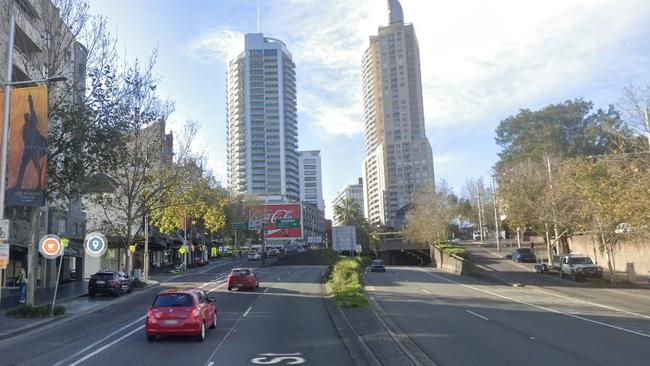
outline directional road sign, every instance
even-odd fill
[[[180,247],[178,250],[179,253],[182,254],[186,253],[186,251],[185,247]]]
[[[254,230],[252,231],[258,230],[262,230],[263,228],[263,224],[261,220],[252,220],[248,221],[248,230]]]
[[[62,255],[65,250],[61,244],[61,239],[57,235],[53,235],[49,234],[42,237],[39,242],[39,251],[45,258],[50,259],[55,259]]]
[[[275,221],[276,227],[277,228],[296,228],[300,227],[300,220],[296,219],[279,219]]]
[[[86,235],[84,242],[85,253],[93,257],[99,257],[103,256],[108,249],[108,242],[106,238],[102,233],[98,232],[93,232]]]
[[[242,222],[236,222],[231,224],[231,228],[235,230],[248,230],[248,222],[246,221]]]

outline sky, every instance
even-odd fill
[[[494,131],[500,121],[522,109],[538,109],[546,105],[576,98],[592,100],[597,108],[621,104],[624,87],[633,83],[650,84],[650,0],[499,0],[402,0],[405,22],[413,23],[419,41],[426,133],[433,149],[436,180],[445,180],[458,194],[468,178],[488,177],[500,151],[494,140]],[[321,150],[324,196],[327,217],[331,216],[331,202],[337,192],[360,177],[364,157],[361,70],[361,60],[370,36],[377,34],[377,28],[387,23],[386,0],[89,0],[91,12],[107,17],[108,27],[117,39],[120,53],[127,60],[146,59],[157,46],[159,54],[156,70],[161,79],[157,89],[161,96],[175,101],[176,110],[169,118],[168,129],[176,131],[189,119],[197,121],[201,127],[196,147],[207,151],[209,168],[226,184],[226,154],[225,66],[229,57],[243,49],[243,34],[257,32],[259,7],[261,30],[265,35],[283,40],[292,54],[297,69],[299,150]]]

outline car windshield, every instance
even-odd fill
[[[593,264],[591,258],[587,257],[574,257],[572,258],[571,259],[571,263],[574,264]]]
[[[178,293],[176,294],[161,294],[157,296],[154,302],[153,307],[188,307],[194,305],[193,297],[189,294]]]
[[[234,276],[246,276],[250,275],[250,271],[248,270],[234,270],[230,273]]]

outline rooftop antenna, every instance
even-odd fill
[[[257,33],[261,33],[261,22],[260,7],[259,0],[258,0],[257,5]]]

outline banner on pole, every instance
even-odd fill
[[[9,261],[10,249],[10,245],[5,243],[4,244],[0,244],[0,269],[6,269],[7,266]]]
[[[8,175],[7,206],[20,206],[39,207],[44,205],[44,193],[46,188],[47,170],[47,139],[48,131],[47,110],[48,112],[47,86],[39,86],[37,87],[17,88],[12,90],[11,97],[11,103],[9,133],[11,137],[9,144],[7,175]]]

